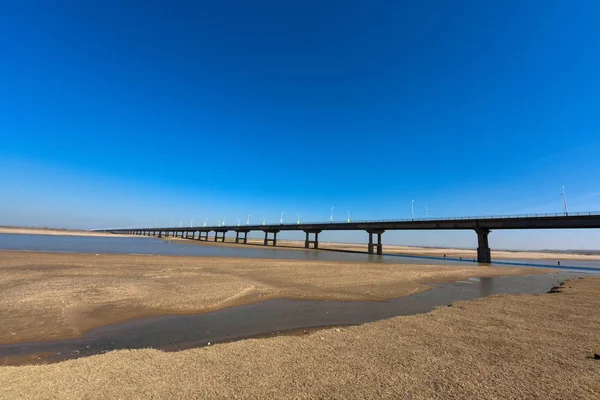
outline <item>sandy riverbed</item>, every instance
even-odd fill
[[[570,281],[561,293],[538,295],[504,295],[457,303],[450,307],[439,308],[428,314],[395,318],[359,326],[325,330],[306,336],[283,336],[267,339],[255,339],[171,353],[154,350],[116,351],[108,354],[43,366],[0,367],[0,399],[83,398],[111,399],[116,398],[138,399],[151,398],[171,399],[194,398],[217,399],[241,398],[248,399],[281,398],[306,399],[327,398],[358,399],[597,399],[600,395],[600,361],[593,359],[594,353],[600,353],[600,276]]]
[[[0,251],[0,343],[8,343],[78,337],[90,329],[135,318],[166,314],[206,312],[225,307],[276,298],[303,298],[333,300],[379,300],[400,297],[428,289],[427,283],[458,280],[469,277],[492,276],[549,272],[536,269],[512,268],[469,265],[412,265],[260,259],[219,258],[143,255],[107,255]]]

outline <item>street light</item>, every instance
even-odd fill
[[[218,224],[218,227],[222,226],[221,225],[221,220],[219,219],[217,220]]]
[[[333,211],[335,208],[336,207],[331,207],[330,214],[330,222],[332,222],[333,212]]]
[[[297,214],[297,223],[299,226],[300,222],[300,216],[301,215]]]
[[[563,192],[561,193],[563,205],[563,210],[566,216],[567,215],[568,217],[568,210],[567,203],[565,186],[562,186],[562,188]]]
[[[193,227],[193,220],[191,220],[190,225],[190,227]]]
[[[280,224],[283,224],[283,215],[287,212],[281,212],[280,220]]]
[[[237,218],[238,223],[237,226],[240,226],[240,220],[241,219]]]
[[[250,219],[251,215],[248,215],[247,220],[247,225],[251,224],[250,223]]]
[[[223,217],[223,220],[222,225],[225,226],[226,218],[227,217]]]
[[[412,209],[411,214],[412,216],[412,220],[414,220],[414,204],[415,200],[412,200]]]
[[[425,213],[427,219],[428,217],[428,211],[427,204],[425,204]]]
[[[207,219],[205,219],[203,225],[203,227],[206,227],[207,223]]]
[[[350,214],[349,210],[345,210],[347,211],[348,219],[347,217],[347,222],[350,223]]]
[[[266,220],[264,216],[263,217],[263,225],[266,225]]]

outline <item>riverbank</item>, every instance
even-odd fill
[[[279,298],[329,300],[382,300],[401,297],[429,289],[429,283],[454,281],[474,277],[545,273],[549,270],[468,265],[419,265],[288,260],[139,255],[109,255],[0,251],[0,343],[77,338],[90,329],[138,318],[161,315],[202,313],[232,306]]]
[[[305,336],[281,336],[268,339],[255,339],[171,353],[154,350],[117,351],[97,356],[44,366],[0,367],[0,399],[77,398],[206,398],[215,399],[238,398],[251,399],[274,398],[338,398],[343,399],[376,398],[438,399],[455,398],[596,399],[600,393],[600,361],[594,359],[594,353],[600,353],[600,276],[569,281],[560,292],[541,295],[503,295],[456,303],[451,307],[439,308],[428,314],[394,318],[365,325],[324,330]]]

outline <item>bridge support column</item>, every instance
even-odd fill
[[[318,244],[319,244],[318,240],[318,236],[320,232],[322,231],[319,230],[315,231],[303,231],[306,233],[305,248],[308,249],[310,248],[310,244],[312,243],[314,249],[318,249]],[[310,233],[314,234],[314,240],[310,240]]]
[[[236,231],[236,236],[235,243],[240,243],[238,242],[243,241],[243,244],[247,244],[247,241],[248,231]],[[243,234],[243,237],[240,237],[240,234]]]
[[[386,231],[382,230],[368,230],[367,233],[369,234],[368,253],[370,254],[374,254],[375,252],[375,248],[376,246],[376,251],[379,255],[383,254],[382,249],[382,234]],[[374,244],[373,239],[373,235],[377,235],[377,242],[378,243]]]
[[[267,246],[269,242],[272,242],[274,247],[275,245],[276,247],[277,239],[277,233],[280,231],[276,230],[274,231],[264,231],[265,234],[264,245]],[[273,238],[271,240],[269,237],[269,233],[271,233],[273,234]]]
[[[490,232],[490,229],[484,228],[478,228],[474,231],[476,231],[478,239],[477,259],[479,263],[491,263],[491,251],[489,247],[488,236]]]
[[[222,232],[215,231],[215,240],[213,241],[217,242],[219,239],[221,242],[225,242],[225,236],[227,231],[220,231]],[[219,237],[219,233],[222,233],[221,237],[220,235]]]
[[[199,236],[198,240],[204,241],[208,241],[208,236],[209,232],[207,231],[203,232],[199,232]]]

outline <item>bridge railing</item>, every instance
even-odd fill
[[[350,223],[360,224],[363,223],[384,223],[407,222],[449,221],[460,220],[479,220],[502,219],[533,218],[549,217],[600,216],[600,211],[594,211],[592,212],[546,213],[526,214],[493,215],[483,216],[451,217],[411,218],[397,219],[363,220],[350,220]],[[114,230],[123,230],[134,229],[148,230],[171,229],[192,230],[222,228],[242,228],[247,226],[252,227],[259,227],[264,225],[250,224],[252,225],[237,225],[196,227],[161,227],[139,228],[122,228]],[[298,225],[318,225],[339,224],[348,223],[348,220],[338,220],[334,221],[302,222]],[[263,226],[272,226],[281,225],[290,226],[297,225],[296,223],[283,223],[285,224],[270,223]]]

